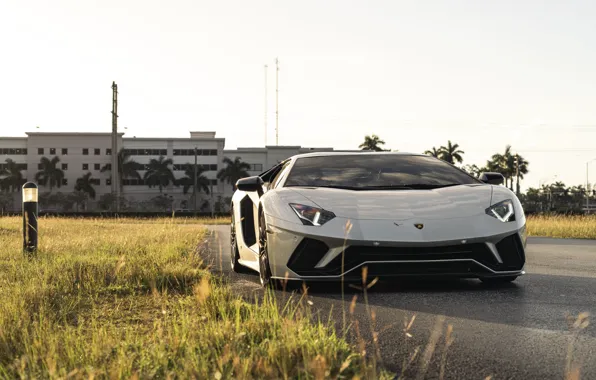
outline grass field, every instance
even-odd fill
[[[374,378],[389,376],[375,367],[375,363],[359,354],[325,322],[311,322],[308,302],[297,300],[281,311],[273,297],[265,297],[253,303],[244,301],[209,271],[203,255],[197,247],[204,237],[204,231],[175,219],[147,220],[40,219],[40,250],[34,258],[24,258],[22,251],[21,218],[0,218],[0,355],[0,378],[10,379],[17,378],[216,378]]]
[[[584,216],[538,216],[527,216],[527,223],[529,236],[564,238],[596,239],[596,215]],[[180,219],[175,223],[192,223],[215,224],[229,224],[231,219],[223,217],[211,219],[212,218]]]
[[[0,353],[0,378],[239,378],[353,378],[390,377],[375,366],[374,360],[364,357],[337,334],[327,321],[312,321],[308,304],[303,298],[286,305],[276,305],[274,297],[265,296],[246,303],[208,269],[209,263],[200,247],[206,236],[197,224],[228,224],[227,218],[91,219],[66,219],[47,217],[40,219],[40,243],[38,255],[26,259],[22,252],[22,226],[20,217],[0,218]],[[530,216],[528,220],[529,235],[571,238],[596,238],[596,217]]]
[[[596,239],[596,215],[590,215],[588,216],[528,216],[527,221],[528,231],[530,236],[535,236],[561,238]]]
[[[527,217],[527,223],[529,236],[564,238],[596,239],[596,215],[584,216],[545,216],[537,215]],[[216,224],[230,224],[230,218],[226,217],[208,218],[210,217],[188,218],[179,217],[173,218],[166,217],[151,219],[137,219],[125,217],[118,219],[118,223],[139,224],[171,223],[178,224],[203,224],[207,225]],[[58,219],[51,217],[46,217],[47,220]]]

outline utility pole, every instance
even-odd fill
[[[519,156],[516,152],[516,194],[519,198],[520,192],[520,188],[519,181],[520,177],[519,164]]]
[[[268,65],[264,65],[264,92],[265,96],[264,111],[264,124],[265,142],[265,146],[267,146],[267,95],[267,81],[268,69]]]
[[[118,213],[120,211],[119,192],[120,188],[119,179],[118,155],[117,144],[118,135],[117,126],[117,120],[118,116],[117,112],[118,102],[118,95],[117,84],[113,81],[112,87],[113,93],[112,125],[112,133],[111,156],[111,160],[112,194],[115,195],[116,203],[116,209]]]
[[[276,59],[276,145],[278,145],[278,118],[279,114],[278,109],[278,92],[279,85],[278,87],[279,81],[278,75],[279,71],[279,62],[277,58]]]
[[[194,175],[193,192],[194,212],[197,213],[197,148],[195,145],[194,152]]]

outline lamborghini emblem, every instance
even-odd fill
[[[418,223],[413,225],[418,229],[421,229],[425,226],[422,224]]]

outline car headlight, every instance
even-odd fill
[[[502,222],[508,222],[515,221],[515,211],[512,200],[505,200],[498,203],[486,209],[486,213],[491,216],[496,218]]]
[[[300,219],[304,225],[319,226],[324,224],[335,217],[335,214],[332,212],[318,208],[310,206],[298,204],[290,204],[290,206],[294,211]]]

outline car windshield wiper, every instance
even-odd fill
[[[457,183],[453,183],[451,184],[410,184],[406,185],[408,186],[415,189],[433,189],[457,186],[462,185]]]
[[[336,185],[287,185],[283,187],[295,187],[316,188],[332,188],[350,190],[360,190],[364,188],[360,187],[348,186]]]
[[[354,186],[332,185],[289,185],[285,187],[297,187],[320,188],[332,188],[350,190],[370,190],[405,190],[428,189],[433,189],[460,185],[461,184],[446,184],[442,185],[432,184],[419,184],[397,185],[389,185],[367,186]]]
[[[411,189],[409,190],[422,189],[432,189],[441,188],[461,185],[459,184],[445,184],[441,185],[437,184],[409,184],[405,185],[390,185],[370,186],[366,186],[359,189],[366,190],[406,190]]]
[[[408,190],[415,189],[409,185],[379,185],[377,186],[366,186],[356,188],[359,190]]]

